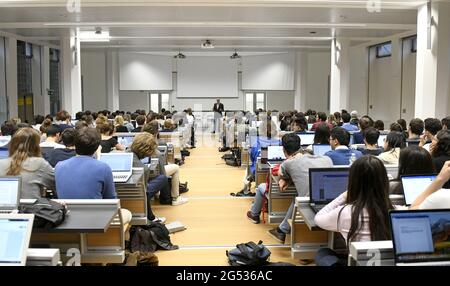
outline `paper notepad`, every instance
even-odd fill
[[[176,221],[171,223],[165,224],[165,225],[169,232],[169,233],[173,233],[185,230],[186,228],[186,226],[181,223],[182,222]]]

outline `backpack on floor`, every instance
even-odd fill
[[[227,258],[228,256],[228,261],[231,266],[260,266],[269,264],[268,260],[271,254],[270,250],[264,246],[260,240],[257,245],[252,241],[247,243],[243,243],[236,245],[236,248],[226,252]]]
[[[231,158],[226,158],[225,160],[226,164],[230,166],[234,166],[238,167],[241,166],[241,150],[238,148],[232,148],[231,151]]]

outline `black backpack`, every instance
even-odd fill
[[[134,226],[130,228],[130,249],[132,253],[137,251],[144,252],[154,252],[159,249],[170,250],[174,250],[180,248],[177,246],[172,244],[170,240],[169,233],[166,227],[162,224],[158,222],[152,222],[147,225],[138,226]]]
[[[225,160],[226,164],[230,166],[237,166],[237,167],[241,166],[241,152],[240,148],[232,148],[231,151],[231,155],[230,157],[226,157]]]
[[[57,202],[44,198],[38,198],[33,204],[29,205],[23,205],[19,208],[21,213],[35,214],[33,225],[34,228],[44,228],[49,229],[60,225],[65,219],[66,214],[67,210],[65,206]]]
[[[228,261],[231,266],[260,266],[268,264],[268,260],[271,254],[271,253],[262,243],[260,240],[257,245],[252,241],[247,243],[243,243],[236,245],[236,248],[226,252],[227,258],[228,256]]]

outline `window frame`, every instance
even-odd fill
[[[387,41],[389,42],[386,42],[375,45],[376,53],[376,58],[382,58],[391,57],[392,55],[392,41]],[[384,47],[388,45],[390,45],[390,53],[388,54],[384,54],[380,55],[380,50]]]

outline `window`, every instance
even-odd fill
[[[6,43],[5,38],[1,37],[0,38],[0,122],[2,123],[7,120],[8,116],[8,104],[6,92],[6,57],[5,59],[6,49],[5,45]]]
[[[377,58],[390,57],[392,54],[392,44],[391,42],[387,42],[376,46],[376,56]]]
[[[412,53],[416,53],[417,51],[417,36],[415,36],[411,38],[411,51]]]
[[[18,114],[19,118],[26,122],[32,122],[34,117],[33,102],[33,96],[32,73],[32,45],[22,41],[17,41],[17,72]]]
[[[265,110],[266,108],[266,93],[264,92],[246,92],[245,95],[245,107],[247,111],[255,112],[256,110],[261,109]]]
[[[50,100],[50,114],[54,115],[61,109],[60,88],[60,63],[59,65],[60,58],[59,54],[60,54],[59,50],[55,49],[50,49],[49,53],[50,53],[50,61],[49,65],[50,71],[50,90],[49,88],[48,93]]]
[[[150,93],[150,109],[155,112],[159,112],[163,109],[168,110],[170,110],[170,94],[168,93]]]

